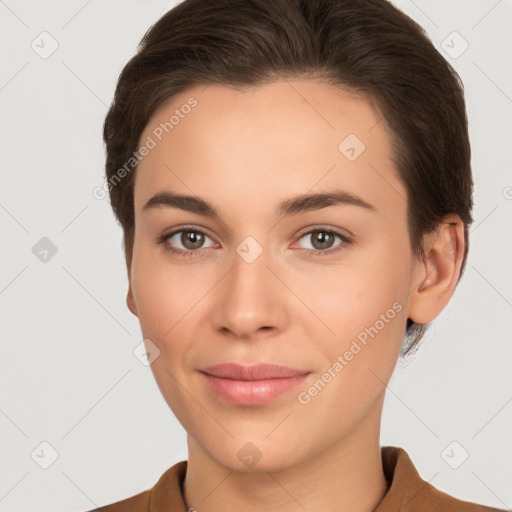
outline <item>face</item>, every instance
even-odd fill
[[[148,352],[157,356],[150,366],[165,400],[196,445],[211,458],[230,468],[244,469],[244,450],[262,457],[257,467],[273,470],[304,461],[366,431],[362,424],[378,428],[384,390],[399,356],[414,280],[414,262],[409,243],[406,213],[407,191],[397,176],[385,123],[365,99],[318,81],[300,80],[292,82],[278,81],[242,91],[220,85],[190,88],[161,106],[149,122],[139,142],[151,148],[138,166],[134,188],[135,236],[127,305],[138,316]],[[241,392],[236,399],[216,392],[201,369],[222,363],[275,364],[300,370],[307,375],[273,398]],[[194,206],[192,201],[149,200],[164,193],[192,196],[210,204],[217,215]],[[321,194],[338,194],[329,199]]]

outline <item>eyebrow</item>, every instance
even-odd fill
[[[277,212],[277,216],[287,216],[320,209],[335,205],[354,205],[375,212],[377,211],[376,207],[354,194],[343,190],[335,190],[327,193],[306,194],[293,197],[282,202],[279,206]],[[149,199],[143,207],[141,211],[145,211],[155,208],[174,208],[220,220],[220,216],[216,208],[210,203],[198,197],[178,194],[170,191],[164,191],[158,193]]]

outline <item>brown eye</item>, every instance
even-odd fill
[[[331,233],[326,231],[316,230],[311,232],[311,236],[312,244],[315,249],[321,250],[325,250],[331,248],[334,241],[335,236]]]
[[[164,245],[165,249],[180,255],[192,255],[196,253],[202,252],[202,249],[215,246],[216,245],[207,234],[200,230],[189,228],[182,228],[159,238],[158,242]],[[211,242],[210,245],[204,245],[208,238]]]
[[[300,240],[304,239],[310,241],[309,246],[303,247],[308,255],[314,256],[317,255],[329,255],[343,249],[352,242],[351,239],[344,235],[330,229],[317,228],[308,232],[301,236]],[[336,239],[340,239],[340,242],[336,244]]]
[[[204,234],[200,232],[192,230],[182,230],[181,233],[180,241],[186,249],[192,250],[199,249],[204,242],[205,238]]]

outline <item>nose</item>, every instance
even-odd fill
[[[269,336],[283,331],[287,326],[288,319],[286,303],[289,292],[283,284],[276,276],[276,267],[267,251],[263,250],[256,259],[247,258],[243,251],[234,254],[232,261],[232,266],[217,287],[214,299],[215,304],[212,318],[215,328],[220,331],[229,332],[234,336],[249,339],[253,337],[262,335]]]

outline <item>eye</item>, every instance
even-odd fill
[[[211,246],[204,246],[205,240],[208,239],[212,239],[204,232],[194,228],[183,228],[164,235],[159,237],[158,242],[164,245],[164,248],[169,251],[175,253],[185,256],[200,252],[200,250],[210,247],[214,247],[217,245],[212,241]]]
[[[162,244],[167,251],[183,256],[193,256],[205,249],[218,246],[204,231],[191,227],[183,227],[170,233],[161,235],[157,239],[157,243]],[[302,235],[299,240],[310,238],[312,248],[305,247],[307,256],[329,255],[345,248],[346,245],[352,243],[351,239],[341,233],[331,229],[323,228],[317,228]],[[206,239],[211,241],[210,245],[204,246]],[[333,245],[336,239],[342,241],[337,245]]]
[[[301,236],[300,240],[309,238],[311,241],[310,248],[306,247],[306,254],[311,256],[326,255],[334,253],[345,248],[346,245],[352,242],[348,237],[336,231],[331,229],[318,228],[308,232]],[[336,238],[338,238],[342,242],[332,248]]]

